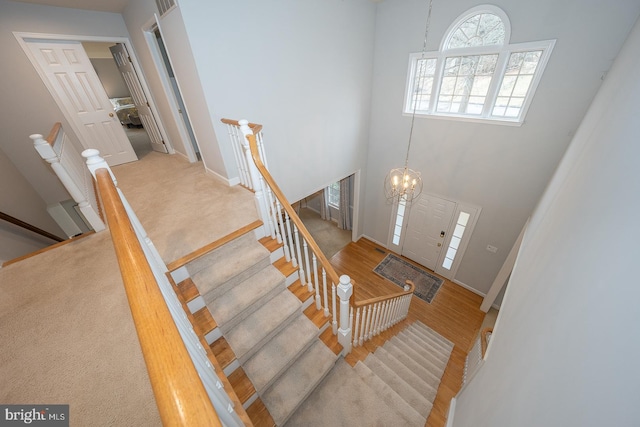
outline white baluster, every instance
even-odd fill
[[[294,222],[293,228],[294,227],[295,244],[296,248],[297,259],[299,263],[299,274],[300,282],[303,287],[306,283],[305,271],[303,265],[303,261],[301,257],[301,249],[299,232],[297,227]]]
[[[366,321],[369,310],[369,306],[365,306],[364,308],[363,306],[363,311],[362,315],[360,333],[359,340],[359,344],[362,345],[364,341],[365,332],[366,328]]]
[[[385,330],[387,326],[386,322],[388,314],[388,304],[389,302],[390,301],[386,300],[382,303],[382,307],[381,314],[378,329],[378,334]]]
[[[275,203],[271,188],[267,185],[267,199],[269,207],[269,224],[271,233],[271,237],[277,239],[277,243],[282,243],[282,237],[280,234],[279,229],[277,223],[277,216]]]
[[[312,259],[314,276],[314,280],[316,305],[316,309],[319,310],[323,307],[321,305],[320,294],[319,282],[318,273],[317,260],[316,255],[313,251],[312,254]]]
[[[401,298],[395,298],[393,301],[392,321],[392,325],[395,325],[399,320],[398,309],[399,311],[399,303]]]
[[[370,335],[369,331],[370,331],[371,320],[373,312],[373,305],[369,305],[367,314],[366,319],[365,327],[364,331],[363,340],[366,341],[368,340]]]
[[[344,354],[347,354],[351,352],[351,339],[352,341],[351,329],[349,323],[349,318],[350,298],[353,292],[353,287],[350,278],[346,275],[342,275],[340,278],[340,282],[338,286],[337,292],[340,299],[340,323],[338,333],[338,341],[343,347]]]
[[[327,287],[326,272],[323,266],[322,271],[323,288],[324,308],[324,317],[328,317],[330,313],[329,314],[328,300]]]
[[[261,131],[256,135],[260,156],[260,157],[267,170],[269,170],[268,164],[267,162],[266,153],[264,148],[262,131]]]
[[[231,143],[239,174],[239,178],[243,186],[248,186],[247,172],[243,161],[243,157],[241,147],[238,136],[238,129],[235,125],[227,124],[227,128]]]
[[[385,313],[386,313],[385,317],[384,330],[388,329],[391,325],[392,313],[392,304],[393,300],[391,300],[386,302],[386,308]]]
[[[291,228],[290,218],[286,210],[284,210],[284,212],[286,220],[286,228],[288,239],[291,256],[291,260],[293,267],[297,267],[298,263],[294,252],[294,243],[293,236]]]
[[[309,254],[308,245],[306,240],[303,235],[303,248],[305,259],[306,268],[307,280],[308,291],[311,292],[313,291],[311,276],[311,271],[310,267]]]
[[[354,332],[354,337],[353,343],[354,347],[357,347],[359,342],[358,335],[359,322],[360,320],[361,307],[356,308],[356,314]]]
[[[286,261],[288,262],[291,261],[291,256],[289,248],[287,241],[286,234],[284,226],[284,222],[282,220],[282,210],[280,202],[277,198],[276,203],[277,219],[279,226],[280,232],[282,236],[283,249]]]
[[[333,335],[337,335],[337,321],[336,300],[336,286],[333,282],[332,285],[332,329]],[[356,337],[357,339],[357,335],[355,335]]]
[[[353,331],[354,323],[354,307],[349,306],[349,328],[352,332]],[[353,337],[355,335],[352,335],[352,339]],[[351,343],[352,345],[352,342]]]

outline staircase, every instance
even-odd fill
[[[319,337],[327,328],[329,319],[316,315],[312,295],[297,280],[297,270],[284,260],[281,247],[270,238],[263,239],[264,244],[258,241],[254,230],[247,231],[220,247],[186,264],[186,268],[190,277],[178,285],[183,293],[191,293],[187,303],[196,318],[212,315],[205,337],[255,425],[283,425],[289,417],[333,368],[341,348],[333,342],[333,352]]]
[[[224,239],[226,243],[184,264],[189,277],[179,283],[178,287],[198,322],[201,330],[252,421],[256,426],[289,425],[334,425],[327,418],[327,412],[341,413],[334,409],[345,405],[340,399],[357,399],[359,404],[369,404],[371,408],[345,408],[361,417],[371,417],[372,423],[386,417],[395,420],[401,419],[403,425],[424,426],[453,346],[450,342],[418,322],[409,326],[352,368],[339,355],[342,349],[329,328],[329,318],[316,308],[311,293],[299,282],[297,270],[284,260],[281,245],[269,237],[258,240],[260,221]]]

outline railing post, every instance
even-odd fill
[[[41,157],[50,164],[55,173],[76,203],[78,203],[78,207],[95,232],[103,231],[106,228],[104,223],[97,213],[93,209],[80,188],[73,180],[66,169],[61,163],[58,155],[50,144],[45,140],[41,134],[33,134],[28,137],[33,140],[34,147]]]
[[[247,164],[249,171],[249,175],[251,183],[251,187],[255,193],[256,206],[265,227],[269,227],[270,221],[269,213],[265,196],[263,180],[252,158],[249,144],[246,138],[248,134],[253,136],[253,132],[248,125],[248,121],[244,120],[240,120],[240,129],[243,135],[242,144],[244,150]]]
[[[349,320],[350,310],[350,303],[349,305],[350,298],[353,292],[353,286],[350,277],[346,275],[342,275],[340,278],[340,282],[337,288],[337,293],[340,300],[340,323],[338,331],[338,341],[343,347],[345,355],[351,352],[351,347],[352,333]]]

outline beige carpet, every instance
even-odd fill
[[[198,249],[231,232],[258,219],[253,193],[239,186],[231,187],[214,176],[204,173],[202,162],[191,163],[178,155],[168,155],[150,151],[142,160],[112,168],[119,186],[130,203],[165,262],[171,262]]]
[[[318,213],[308,208],[300,208],[299,215],[305,226],[327,258],[329,259],[348,244],[351,242],[352,232],[349,230],[343,230],[338,228],[336,222],[323,220]]]
[[[161,425],[132,321],[109,233],[105,231],[76,241],[0,269],[0,403],[70,404],[71,425],[86,426]],[[172,261],[232,231],[257,219],[252,193],[240,188],[231,188],[204,173],[202,163],[190,164],[181,157],[150,152],[139,161],[113,168],[121,187],[164,259]]]

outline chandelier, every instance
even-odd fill
[[[397,203],[402,200],[407,204],[419,197],[423,188],[421,173],[408,167],[408,163],[413,132],[416,112],[419,99],[422,94],[420,90],[420,96],[416,93],[413,102],[413,108],[407,150],[404,167],[393,168],[387,175],[384,182],[384,192],[389,203]],[[423,61],[425,56],[427,41],[432,10],[432,0],[430,0],[427,18],[426,22],[421,61]],[[417,84],[412,85],[417,91]],[[414,79],[418,79],[418,72]]]

